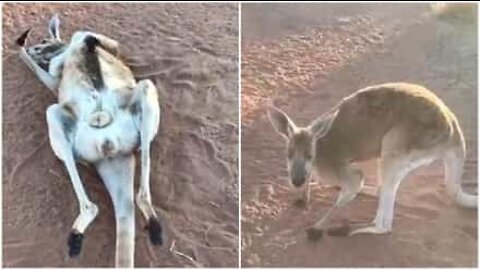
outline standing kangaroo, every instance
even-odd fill
[[[59,31],[60,20],[55,15],[49,22],[50,38],[39,44],[26,48],[25,44],[30,30],[20,36],[16,43],[20,46],[20,57],[37,76],[58,98],[58,103],[50,106],[46,112],[50,144],[56,156],[64,162],[78,200],[80,213],[74,223],[68,240],[70,257],[80,253],[85,230],[98,214],[98,208],[88,197],[77,170],[76,162],[84,162],[94,165],[102,178],[113,202],[116,222],[116,253],[115,266],[120,267],[134,267],[135,228],[134,211],[134,186],[135,152],[139,147],[141,151],[141,177],[136,202],[147,221],[151,242],[156,245],[162,244],[161,226],[151,202],[150,185],[150,144],[157,132],[160,119],[160,112],[156,88],[149,79],[136,82],[131,71],[118,57],[118,42],[100,34],[82,31],[75,32],[68,44],[61,41]]]
[[[380,186],[379,204],[373,224],[348,231],[349,235],[364,233],[383,234],[391,231],[396,193],[399,185],[409,172],[421,166],[440,159],[444,161],[446,186],[449,192],[461,206],[477,207],[477,196],[468,194],[461,190],[461,182],[465,157],[465,143],[461,128],[455,116],[437,96],[422,86],[405,83],[388,83],[364,88],[345,98],[327,113],[315,120],[308,127],[297,127],[291,119],[282,111],[273,107],[268,110],[269,118],[276,131],[287,140],[287,161],[291,184],[301,192],[307,202],[309,197],[309,179],[312,168],[324,182],[340,186],[340,192],[336,202],[306,233],[312,241],[321,237],[329,219],[334,212],[354,199],[363,186],[364,180],[363,172],[351,166],[353,162],[379,158],[377,179]]]

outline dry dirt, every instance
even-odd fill
[[[387,235],[359,235],[351,237],[325,237],[317,242],[308,242],[305,232],[334,202],[337,192],[335,188],[312,184],[312,200],[306,209],[293,206],[294,196],[287,186],[284,141],[272,128],[266,118],[264,105],[273,103],[287,112],[297,124],[304,125],[354,91],[369,85],[390,81],[406,81],[425,85],[436,93],[456,114],[464,131],[468,154],[464,173],[465,187],[475,193],[477,170],[477,32],[476,9],[469,8],[448,14],[434,15],[430,6],[422,4],[324,4],[243,4],[242,9],[242,176],[241,266],[254,266],[299,267],[473,267],[477,265],[477,211],[458,208],[447,195],[443,181],[443,169],[439,162],[417,170],[402,183],[397,198],[393,232]],[[370,221],[376,212],[377,197],[360,194],[356,199],[336,215],[333,222],[337,224],[349,221]],[[375,161],[358,164],[365,171],[368,186],[375,183]]]
[[[49,147],[45,117],[45,109],[56,100],[18,58],[13,41],[25,29],[33,26],[32,40],[37,41],[46,36],[46,26],[49,18],[56,12],[61,16],[61,35],[66,41],[76,29],[90,30],[105,34],[120,41],[123,54],[127,56],[137,78],[149,78],[155,82],[160,91],[162,114],[160,130],[153,143],[151,183],[153,203],[161,218],[167,239],[162,247],[151,246],[144,228],[146,223],[137,210],[136,221],[137,228],[135,262],[136,267],[184,266],[233,267],[238,265],[238,76],[238,4],[7,4],[3,5],[3,228],[3,267],[106,267],[114,264],[115,226],[111,202],[101,180],[92,169],[81,167],[80,173],[89,196],[100,208],[99,215],[86,232],[83,249],[79,259],[70,259],[67,255],[67,236],[78,212],[76,199],[65,169]],[[178,255],[175,250],[189,257]]]

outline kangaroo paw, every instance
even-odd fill
[[[307,238],[311,241],[316,241],[320,240],[323,236],[324,230],[322,229],[317,229],[312,227],[306,230]]]
[[[156,217],[151,217],[148,222],[147,228],[149,232],[150,238],[151,243],[155,245],[161,245],[163,244],[162,237],[162,230],[161,226],[159,222]]]
[[[79,255],[81,251],[82,246],[82,242],[84,237],[83,233],[71,232],[68,239],[69,252],[69,256],[71,257],[75,257]]]

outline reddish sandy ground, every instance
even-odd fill
[[[66,41],[75,30],[86,29],[105,34],[121,41],[123,53],[132,59],[130,63],[137,78],[151,78],[160,90],[162,114],[160,131],[152,145],[152,199],[163,224],[166,240],[163,247],[151,246],[144,228],[145,222],[137,210],[137,228],[135,265],[139,267],[183,266],[234,267],[238,265],[238,125],[238,4],[3,4],[3,229],[3,267],[106,267],[114,264],[115,226],[111,203],[103,184],[93,170],[81,166],[81,174],[89,196],[100,207],[100,214],[87,230],[81,256],[75,260],[67,257],[67,236],[78,212],[76,199],[65,169],[49,147],[45,117],[45,109],[56,100],[18,58],[13,41],[25,29],[33,27],[33,40],[37,42],[47,34],[46,25],[52,14],[59,13],[62,20],[61,33]]]
[[[311,242],[306,239],[305,229],[313,225],[334,202],[337,192],[335,188],[312,184],[312,200],[306,209],[293,206],[295,196],[287,187],[284,141],[272,128],[266,118],[265,105],[272,102],[289,114],[297,124],[304,125],[354,91],[369,85],[390,81],[406,81],[424,85],[433,90],[457,115],[465,134],[468,154],[464,173],[465,187],[475,193],[477,170],[477,23],[475,9],[469,8],[441,16],[434,14],[427,4],[244,4],[242,11],[242,206],[242,266],[317,267],[473,267],[477,265],[477,211],[459,208],[447,195],[443,181],[443,168],[439,162],[417,170],[402,183],[397,198],[393,232],[387,235],[359,235],[351,237],[337,237],[325,236],[320,242]],[[373,219],[377,204],[377,197],[360,194],[352,203],[340,211],[333,220],[334,224],[350,221],[369,221]],[[375,161],[359,164],[366,174],[368,186],[375,183]]]

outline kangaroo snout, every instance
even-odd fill
[[[298,188],[302,186],[305,182],[305,178],[304,176],[302,177],[298,177],[292,178],[292,182],[293,186],[297,187]]]
[[[298,188],[302,186],[305,182],[306,177],[307,173],[306,171],[305,164],[302,162],[294,161],[291,167],[290,174],[290,175],[293,186]]]

